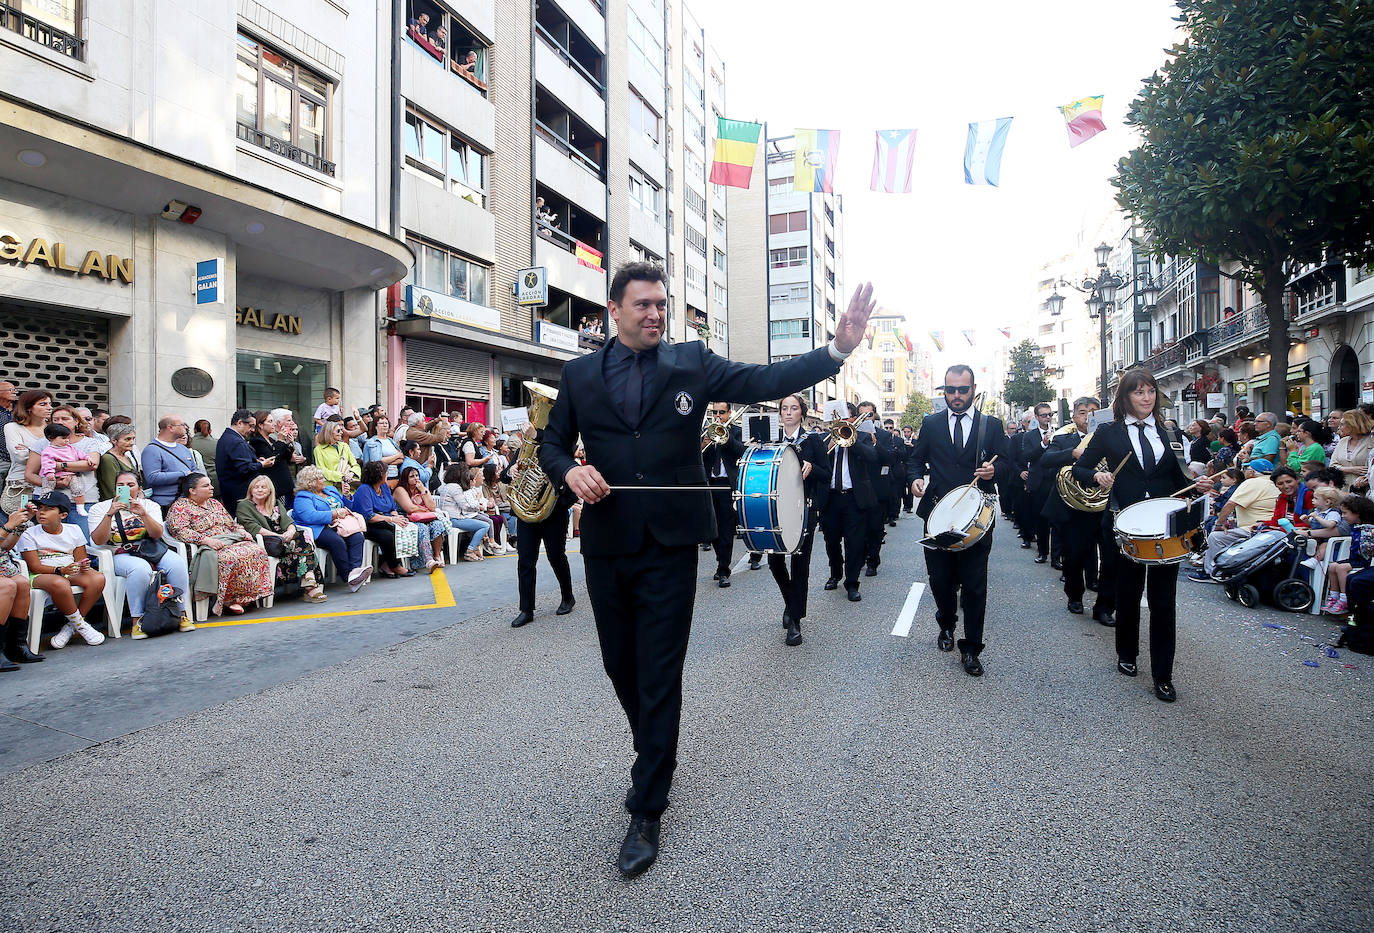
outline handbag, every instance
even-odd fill
[[[395,551],[398,559],[405,559],[419,556],[418,539],[418,527],[413,524],[395,528]]]
[[[149,636],[159,636],[178,631],[181,623],[180,598],[183,594],[181,590],[170,585],[164,572],[155,570],[151,577],[144,603],[144,612],[139,625],[140,631]]]
[[[31,486],[26,482],[7,482],[3,491],[0,495],[0,511],[7,515],[12,515],[20,509],[24,496],[31,493]]]
[[[171,548],[160,539],[145,536],[135,546],[132,554],[147,561],[155,568]],[[127,546],[129,542],[120,513],[114,513],[116,526],[123,544]]]
[[[358,513],[349,511],[345,516],[335,519],[331,526],[341,538],[348,538],[355,534],[364,533],[366,529],[365,519]]]
[[[437,520],[437,513],[430,511],[421,511],[411,513],[408,517],[412,522],[421,523],[428,523]]]
[[[277,535],[263,535],[261,539],[263,548],[267,555],[273,559],[280,560],[285,557],[285,543],[281,537]]]

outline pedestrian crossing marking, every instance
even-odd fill
[[[921,582],[914,582],[903,605],[891,634],[898,637],[908,637],[916,615],[920,601],[926,589],[926,584]]]

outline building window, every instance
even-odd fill
[[[886,374],[895,372],[895,361],[892,359],[884,359],[882,362],[882,371]]]
[[[685,276],[687,284],[696,289],[704,292],[706,287],[706,276],[705,271],[688,262],[685,265]]]
[[[332,86],[327,80],[240,31],[237,37],[236,117],[238,138],[260,146],[331,177],[335,175],[335,163],[330,161],[332,124],[331,113]]]
[[[883,391],[886,393],[891,393],[895,391],[895,383],[893,379],[883,379]]]
[[[654,148],[658,149],[661,137],[661,118],[636,91],[631,90],[629,106],[629,124],[632,132],[641,132],[650,141]]]
[[[770,304],[801,302],[807,302],[810,289],[804,285],[793,285],[771,286],[770,291]]]
[[[768,182],[769,188],[782,188],[791,189],[794,185],[794,175],[789,174],[784,176],[773,176],[769,178]]]
[[[412,110],[407,110],[404,135],[405,164],[417,170],[423,177],[480,207],[486,208],[487,156],[446,127]]]
[[[784,268],[802,266],[807,263],[807,251],[805,247],[793,247],[789,248],[770,250],[769,256],[770,268]]]
[[[407,283],[429,290],[456,297],[479,305],[488,306],[488,287],[490,268],[437,245],[409,237],[406,242],[416,256],[416,263],[405,279]]]
[[[723,238],[726,234],[726,222],[724,217],[718,212],[713,212],[713,228],[716,235]]]
[[[656,221],[660,220],[661,200],[661,190],[645,177],[632,167],[632,171],[629,177],[629,198],[631,204]]]
[[[628,12],[628,32],[629,46],[641,59],[648,68],[660,79],[659,83],[662,84],[664,55],[662,45],[653,31],[649,30],[631,8]]]
[[[796,354],[786,354],[782,355],[775,355],[770,358],[770,362],[775,363],[783,362],[795,358]]]
[[[721,99],[724,95],[723,82],[721,78],[713,68],[710,73],[709,78],[714,96]]]
[[[24,36],[62,55],[85,61],[85,42],[78,36],[82,18],[79,0],[7,0],[0,8],[0,22],[9,30]]]
[[[655,265],[662,266],[662,257],[650,251],[632,240],[630,242],[630,249],[635,261],[651,263]]]
[[[717,305],[722,308],[727,307],[727,291],[724,285],[717,283],[713,283],[713,297]]]
[[[705,146],[705,127],[701,120],[694,114],[690,111],[684,111],[684,122],[687,128],[689,135]]]
[[[408,0],[406,38],[410,43],[420,48],[438,63],[466,81],[471,86],[485,97],[487,88],[489,48],[455,15],[443,6],[431,0]]]
[[[689,225],[684,225],[684,238],[688,244],[692,249],[703,257],[707,256],[707,247],[706,238],[704,234]]]
[[[895,398],[889,397],[885,397],[883,400],[883,410],[886,412],[896,412],[896,402]]]
[[[684,173],[688,176],[700,180],[706,177],[705,165],[702,159],[689,149],[684,149]]]
[[[774,214],[769,217],[769,234],[781,234],[791,232],[805,232],[808,228],[808,222],[807,211],[797,211],[784,214]]]
[[[704,97],[704,92],[702,86],[690,72],[684,72],[684,82],[685,95],[684,99],[689,99],[694,101],[703,108],[705,104]]]
[[[690,185],[685,185],[683,190],[684,192],[684,202],[690,210],[704,221],[706,217],[706,202],[704,197],[696,192]]]
[[[775,339],[810,338],[810,328],[811,322],[807,319],[789,319],[783,320],[769,321],[769,337]]]
[[[727,272],[726,261],[726,254],[718,248],[713,248],[713,264],[718,271],[723,272]]]
[[[721,341],[725,341],[727,337],[727,326],[725,321],[718,319],[714,320],[714,329],[716,338]]]

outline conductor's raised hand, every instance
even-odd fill
[[[594,466],[588,465],[582,465],[570,469],[565,475],[565,481],[570,489],[580,498],[588,503],[595,503],[606,497],[611,491],[604,478]]]
[[[872,298],[873,288],[871,283],[864,283],[854,292],[847,310],[838,320],[834,340],[836,349],[843,353],[849,353],[857,347],[865,334],[867,322],[876,305]]]

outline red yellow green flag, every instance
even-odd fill
[[[735,120],[719,117],[713,164],[709,178],[710,183],[745,188],[749,187],[762,127],[759,123]]]
[[[1106,129],[1102,114],[1103,97],[1099,95],[1094,97],[1087,97],[1074,101],[1059,108],[1065,120],[1071,148],[1084,142]]]

